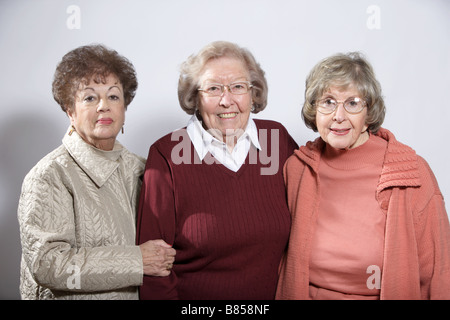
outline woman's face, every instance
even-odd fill
[[[349,149],[357,147],[361,145],[367,141],[369,137],[366,122],[367,108],[356,114],[351,114],[346,111],[342,103],[339,103],[336,109],[330,114],[323,114],[316,110],[316,124],[319,133],[322,139],[331,146],[337,149]],[[326,98],[332,98],[340,102],[346,101],[348,98],[357,97],[361,98],[358,91],[352,87],[345,89],[331,86],[329,90],[322,95],[318,100]]]
[[[102,150],[112,150],[115,142],[116,136],[124,125],[125,115],[125,109],[123,87],[118,79],[115,75],[111,74],[105,78],[105,82],[95,83],[92,78],[87,85],[81,81],[80,86],[76,93],[74,109],[67,112],[72,124],[75,128],[78,134],[88,143]]]
[[[252,104],[252,99],[251,90],[244,94],[236,95],[229,92],[227,87],[221,96],[210,96],[204,93],[200,92],[200,101],[198,109],[203,121],[203,127],[220,140],[227,143],[227,138],[238,138],[243,132],[247,126]],[[228,85],[237,82],[246,81],[250,80],[248,71],[245,65],[239,59],[228,57],[221,57],[216,59],[212,59],[206,63],[200,76],[200,86],[203,88],[210,84],[217,84]]]

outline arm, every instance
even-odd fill
[[[288,157],[292,155],[293,154],[295,150],[299,149],[299,147],[295,140],[293,139],[291,135],[287,132],[288,140]]]
[[[434,247],[432,250],[435,253],[431,260],[426,259],[427,253],[420,249],[419,257],[421,265],[423,265],[425,270],[427,264],[431,264],[431,281],[422,287],[422,292],[430,290],[427,294],[428,298],[434,300],[450,300],[450,227],[442,196],[434,196],[426,210],[429,211],[423,213],[428,221],[429,231],[427,234],[430,238],[419,241],[419,248],[424,247],[428,244],[432,243]],[[429,284],[429,289],[427,288]]]
[[[162,239],[169,244],[173,244],[175,239],[175,207],[174,190],[171,171],[168,162],[154,144],[150,149],[142,185],[141,194],[138,212],[137,239],[138,245],[153,239]],[[173,270],[168,277],[164,277],[144,276],[143,284],[140,288],[140,299],[163,299],[165,300],[178,298],[176,289],[177,277]]]
[[[26,178],[23,185],[18,210],[23,255],[26,266],[37,283],[42,286],[53,290],[87,292],[110,290],[139,285],[142,280],[142,260],[139,247],[135,246],[86,247],[80,248],[77,243],[75,231],[75,214],[73,204],[74,200],[69,185],[63,182],[60,171],[50,167],[46,169],[33,170]]]
[[[418,247],[419,260],[421,273],[421,285],[422,297],[425,299],[450,299],[450,225],[443,198],[434,175],[425,160],[421,159],[420,164],[422,168],[424,184],[416,192],[432,194],[425,203],[419,206],[418,225],[416,232]]]
[[[293,154],[295,150],[299,148],[298,144],[296,142],[289,133],[285,127],[281,125],[280,139],[282,139],[286,142],[281,145],[285,145],[285,149],[284,150],[280,150],[280,155],[281,155],[283,159],[287,159]],[[285,163],[285,162],[283,162],[279,165],[282,169]]]

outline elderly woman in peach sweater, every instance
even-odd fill
[[[287,161],[284,170],[289,206],[292,216],[292,225],[289,246],[280,268],[280,277],[277,292],[277,299],[450,299],[450,228],[443,198],[433,173],[425,160],[416,154],[413,149],[397,141],[391,132],[381,127],[386,112],[379,83],[376,79],[371,65],[358,53],[335,55],[325,59],[315,66],[306,81],[305,101],[302,111],[303,119],[308,127],[319,133],[320,137],[297,150]]]

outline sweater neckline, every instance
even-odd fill
[[[370,133],[368,140],[363,144],[355,148],[343,150],[334,148],[328,144],[325,144],[324,150],[321,159],[325,164],[333,168],[341,170],[351,170],[360,169],[372,166],[381,166],[384,160],[384,156],[386,152],[387,145],[387,141]]]
[[[383,165],[379,183],[377,190],[377,195],[387,188],[394,187],[406,187],[408,186],[417,187],[421,185],[419,170],[418,156],[412,148],[396,140],[395,136],[388,130],[381,127],[375,135],[380,138],[386,141],[387,145],[386,152],[384,156]],[[308,141],[305,145],[294,151],[295,155],[315,172],[318,172],[322,154],[325,147],[325,142],[319,137],[313,141]]]

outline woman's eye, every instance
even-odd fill
[[[87,102],[92,102],[96,99],[95,98],[94,96],[88,96],[84,98],[84,101]]]
[[[116,101],[120,99],[119,97],[115,95],[113,95],[109,96],[109,99],[112,100]]]
[[[214,92],[219,90],[221,89],[217,86],[212,86],[208,87],[207,91],[212,92]]]

